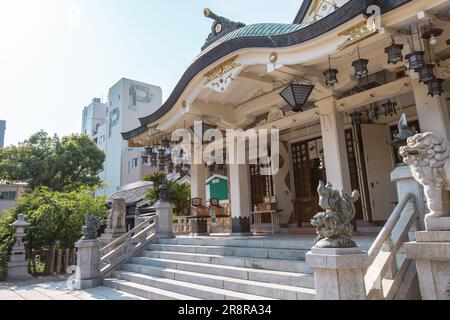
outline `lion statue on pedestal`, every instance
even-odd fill
[[[360,198],[360,194],[356,190],[350,195],[344,193],[340,194],[338,190],[333,190],[331,183],[325,185],[321,180],[318,189],[318,193],[320,197],[319,204],[326,212],[322,212],[313,217],[311,223],[317,230],[318,236],[315,241],[315,246],[319,248],[351,248],[358,246],[352,239],[353,229],[352,221],[355,217],[356,210],[354,204]]]
[[[449,147],[448,142],[443,138],[439,137],[432,133],[424,133],[418,134],[408,139],[407,146],[400,148],[400,155],[403,157],[403,161],[410,167],[414,177],[424,188],[424,190],[430,212],[426,217],[433,218],[450,217],[450,176]]]

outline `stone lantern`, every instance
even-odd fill
[[[162,184],[159,189],[160,199],[161,202],[170,202],[170,197],[169,188],[166,184]]]
[[[14,232],[15,242],[10,252],[8,262],[8,280],[14,280],[27,279],[31,277],[28,273],[27,267],[28,265],[25,254],[25,247],[22,239],[26,236],[25,228],[30,224],[25,221],[23,214],[19,214],[17,220],[12,224],[11,224],[14,228]]]

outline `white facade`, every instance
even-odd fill
[[[103,170],[99,174],[105,185],[103,189],[98,190],[98,194],[109,195],[115,192],[122,186],[139,181],[144,175],[155,170],[144,164],[141,157],[144,148],[129,148],[127,141],[123,140],[121,133],[130,130],[140,125],[139,119],[152,113],[162,105],[162,91],[160,87],[155,86],[127,79],[122,79],[109,89],[109,100],[107,104],[101,103],[99,99],[94,99],[92,103],[83,110],[83,118],[82,132],[88,135],[96,142],[98,147],[105,152],[106,158]]]
[[[6,121],[2,120],[0,120],[0,148],[3,148],[4,146],[4,142],[6,126]]]

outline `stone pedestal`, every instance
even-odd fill
[[[22,240],[26,235],[25,228],[30,224],[25,221],[23,214],[19,214],[17,220],[12,225],[15,230],[14,236],[15,238],[15,242],[9,254],[7,265],[7,280],[23,280],[31,278],[31,276],[28,272],[28,262],[26,258],[25,252],[25,248]]]
[[[366,300],[366,292],[364,280],[364,271],[367,267],[369,258],[367,253],[361,251],[360,248],[325,249],[313,247],[311,251],[307,253],[306,258],[307,264],[314,269],[315,278],[316,300]]]
[[[175,236],[173,229],[173,213],[174,205],[169,202],[159,201],[152,207],[156,209],[156,215],[158,219],[157,236],[159,238],[174,238]]]
[[[78,250],[77,255],[77,262],[75,278],[75,289],[82,290],[96,287],[101,285],[100,268],[100,249],[101,245],[100,241],[96,240],[81,240],[75,244]]]
[[[7,264],[8,271],[7,272],[7,280],[24,280],[32,278],[32,277],[28,272],[28,263],[25,257],[25,254],[20,254],[18,255],[10,255]]]
[[[405,166],[398,166],[391,174],[391,181],[395,183],[397,192],[398,200],[401,201],[406,194],[411,193],[415,195],[417,200],[416,204],[419,212],[419,226],[420,230],[425,230],[425,215],[427,211],[426,200],[423,187],[415,180],[413,175],[409,166],[403,165]]]
[[[405,253],[407,258],[415,260],[416,264],[422,298],[425,300],[450,300],[450,231],[425,231],[416,233],[416,242],[405,243]]]
[[[431,231],[446,231],[450,230],[450,217],[445,217],[435,218],[427,216],[425,218],[425,222],[426,230]]]

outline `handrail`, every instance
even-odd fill
[[[368,252],[369,258],[369,265],[373,263],[377,255],[392,232],[399,220],[407,204],[411,201],[415,204],[416,202],[415,195],[411,193],[407,193],[403,198],[396,207],[383,228],[379,234],[371,247]]]
[[[132,234],[136,231],[134,230],[136,230],[141,228],[148,223],[149,220],[155,216],[152,216],[148,219],[147,219],[138,225],[133,229],[128,232],[122,236],[118,238],[104,247],[100,249],[100,251],[101,253],[109,249],[109,248],[113,248],[118,245],[122,243],[131,236],[129,235]]]
[[[410,265],[411,261],[407,259],[401,254],[404,243],[408,241],[409,233],[414,225],[418,215],[418,211],[416,203],[416,198],[414,194],[408,192],[396,207],[385,225],[368,252],[369,258],[369,266],[366,270],[365,275],[366,292],[369,299],[392,299],[400,286],[404,276]]]
[[[104,277],[124,263],[128,261],[148,245],[156,238],[158,219],[157,215],[153,215],[147,218],[133,229],[104,247],[100,249],[101,272],[101,276]]]

